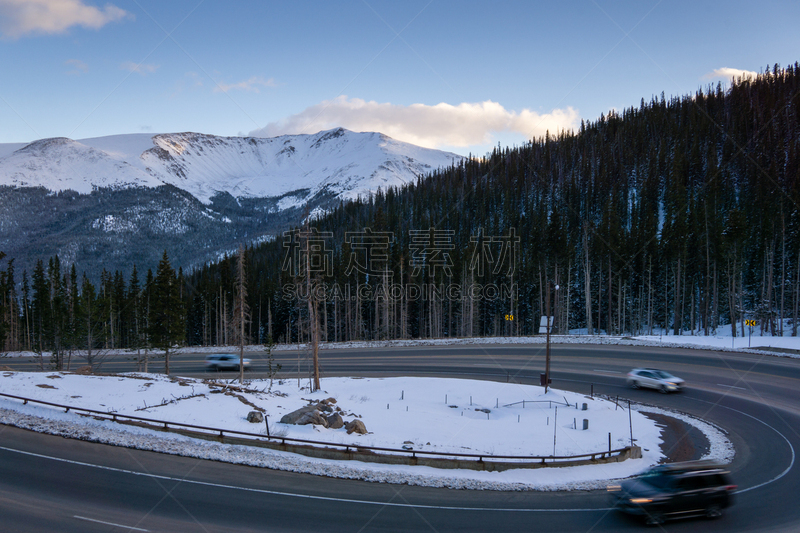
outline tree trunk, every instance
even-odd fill
[[[717,267],[717,263],[716,259],[713,263],[713,269],[712,296],[713,300],[711,316],[711,325],[712,331],[715,335],[719,324],[719,303]]]
[[[612,305],[612,268],[611,259],[609,256],[608,271],[608,303],[607,314],[608,314],[607,321],[608,323],[607,328],[607,334],[609,335],[613,334],[613,328]]]
[[[798,260],[795,266],[796,274],[796,278],[794,294],[794,302],[793,317],[792,334],[793,338],[797,336],[798,322],[800,307],[800,249],[798,252]]]
[[[682,322],[681,311],[682,298],[681,297],[682,293],[681,280],[681,258],[679,257],[677,261],[675,273],[674,300],[674,318],[673,335],[680,335]]]
[[[726,268],[726,273],[728,280],[728,303],[730,319],[730,323],[732,332],[732,338],[737,336],[736,322],[737,324],[735,305],[736,300],[735,293],[735,264],[731,268],[731,263],[729,258]]]
[[[740,311],[741,327],[742,337],[745,338],[745,325],[744,321],[745,317],[743,296],[744,292],[743,276],[743,272],[738,273],[740,277],[739,284],[739,297]]]
[[[785,221],[782,214],[781,220],[782,226],[782,240],[781,263],[780,299],[780,308],[778,332],[779,336],[783,337],[784,329],[785,293],[786,267],[786,263],[785,256],[786,252],[785,225]]]

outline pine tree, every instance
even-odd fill
[[[183,310],[183,303],[180,298],[180,289],[175,271],[170,264],[166,249],[158,266],[151,293],[150,302],[148,333],[151,344],[164,352],[165,362],[165,373],[169,375],[170,349],[185,339],[185,318]]]
[[[96,340],[96,331],[98,327],[100,312],[98,299],[95,287],[84,273],[82,281],[77,316],[78,330],[85,343],[85,347],[87,351],[87,363],[90,368],[94,368],[95,358],[97,354],[95,350]]]

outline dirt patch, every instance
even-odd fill
[[[36,386],[40,388],[51,389],[55,389],[57,388],[53,386],[48,384],[37,384]]]
[[[49,375],[45,376],[46,378],[51,379],[62,379],[62,376],[61,376],[57,374],[51,374],[53,375]]]
[[[654,421],[659,427],[663,428],[661,450],[666,457],[662,462],[667,463],[698,460],[710,450],[710,443],[704,434],[697,428],[679,419],[663,414],[642,412],[642,414]]]

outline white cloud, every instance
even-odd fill
[[[159,67],[159,65],[148,64],[132,62],[133,61],[127,61],[119,65],[121,69],[140,74],[140,75],[144,76],[148,74],[154,73]]]
[[[79,75],[88,72],[89,68],[87,64],[77,59],[70,59],[65,61],[65,65],[73,66],[73,69],[67,72],[67,74],[72,75]]]
[[[722,67],[704,75],[702,79],[719,79],[730,80],[731,78],[748,77],[757,77],[757,72],[726,67]]]
[[[266,80],[262,77],[258,76],[252,76],[250,79],[236,83],[230,84],[221,83],[220,81],[214,89],[214,92],[227,92],[231,90],[241,90],[258,93],[260,87],[274,87],[276,84],[273,78],[267,79]]]
[[[14,39],[30,33],[50,34],[61,33],[74,26],[82,26],[87,28],[98,29],[110,22],[121,20],[127,18],[133,18],[133,15],[111,4],[106,4],[102,9],[84,4],[83,0],[0,0],[0,29],[5,37]]]
[[[491,101],[453,105],[445,103],[435,105],[415,104],[407,106],[365,100],[341,96],[310,107],[299,113],[251,132],[252,136],[271,137],[286,134],[311,133],[340,126],[355,131],[377,131],[396,139],[426,147],[436,148],[442,146],[461,147],[491,143],[493,133],[508,132],[523,134],[526,138],[542,136],[549,130],[553,134],[566,129],[574,129],[578,126],[580,118],[576,110],[570,107],[542,114],[526,109],[519,112],[506,110],[502,105]]]

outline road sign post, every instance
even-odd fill
[[[746,320],[745,321],[745,325],[749,327],[748,346],[749,347],[751,347],[752,329],[756,324],[756,320],[752,319],[748,319]]]

